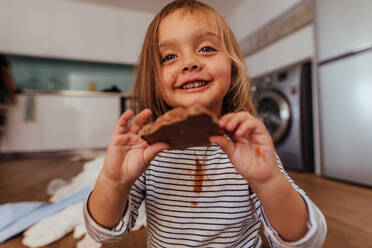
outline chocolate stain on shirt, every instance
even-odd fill
[[[194,172],[194,184],[193,191],[197,193],[199,193],[202,191],[203,187],[204,180],[205,174],[205,163],[203,160],[202,162],[198,160],[198,157],[195,161],[195,164],[196,168]]]
[[[193,191],[198,194],[202,193],[204,181],[206,177],[207,177],[205,168],[206,160],[207,153],[209,149],[209,147],[208,147],[204,154],[202,161],[201,162],[197,156],[196,157],[195,162],[194,179],[193,183],[194,183]],[[194,206],[198,206],[197,202],[192,202],[191,204]]]

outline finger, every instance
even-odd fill
[[[219,119],[219,126],[222,128],[224,128],[227,122],[233,118],[235,114],[236,113],[230,113],[228,114],[227,114],[223,116]]]
[[[131,138],[127,135],[116,135],[118,136],[113,136],[110,141],[110,145],[123,145],[128,143],[128,140]]]
[[[226,154],[230,157],[233,155],[235,149],[235,145],[231,140],[224,136],[211,136],[209,139],[210,142],[213,143],[214,143],[220,146]]]
[[[240,125],[243,122],[252,118],[250,116],[249,114],[244,112],[241,112],[234,115],[233,118],[229,119],[229,121],[225,124],[225,128],[228,132],[232,132],[236,130]]]
[[[150,117],[152,113],[150,109],[145,109],[135,116],[133,120],[129,125],[128,130],[129,132],[137,134],[142,127],[145,121]]]
[[[144,151],[144,160],[147,164],[148,163],[156,156],[156,154],[163,150],[165,150],[169,149],[169,145],[165,143],[156,143],[152,145],[149,145]]]
[[[269,133],[266,129],[264,124],[257,119],[256,119],[242,123],[238,130],[235,132],[235,136],[238,141],[245,143],[243,142],[248,142],[254,144],[263,144],[267,142],[267,140],[271,140],[271,137]]]
[[[253,119],[249,119],[251,120],[247,120],[241,123],[235,133],[236,136],[246,136],[255,129],[257,128],[259,123]]]
[[[111,145],[118,145],[120,146],[130,144],[135,144],[139,142],[139,137],[136,135],[128,133],[128,134],[123,135],[119,135],[113,136],[110,142]]]
[[[121,134],[126,132],[126,128],[128,121],[132,118],[133,114],[134,114],[132,110],[127,110],[120,116],[117,122],[114,130],[114,134]]]

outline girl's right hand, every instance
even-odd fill
[[[107,149],[104,164],[101,175],[112,182],[122,184],[130,187],[136,180],[147,168],[149,163],[155,156],[159,152],[170,147],[165,143],[158,143],[150,145],[139,136],[138,133],[144,123],[152,114],[150,109],[145,109],[137,115],[134,118],[128,125],[128,123],[134,114],[132,110],[128,110],[122,114],[117,123]]]

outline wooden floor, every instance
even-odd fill
[[[372,189],[353,185],[327,179],[310,174],[306,174],[289,172],[291,176],[300,187],[304,189],[310,197],[322,211],[326,217],[328,228],[327,238],[324,247],[329,248],[359,248],[372,247]],[[81,171],[84,162],[70,162],[66,156],[45,156],[36,158],[0,158],[0,204],[11,202],[38,200],[39,201],[47,201],[48,197],[45,191],[47,185],[50,180],[56,178],[71,178]],[[118,247],[133,248],[145,247],[146,228],[144,228],[139,231],[131,233],[129,237],[118,243],[102,246],[112,248]],[[61,240],[45,247],[52,248],[64,248],[75,247],[78,240],[74,240],[71,234]],[[20,248],[24,247],[21,242],[23,236],[19,235],[0,245],[0,248]]]

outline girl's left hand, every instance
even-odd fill
[[[221,128],[231,135],[229,135],[231,139],[225,136],[214,136],[210,137],[210,142],[215,143],[221,147],[229,157],[236,170],[251,184],[259,184],[267,182],[280,172],[277,164],[274,146],[270,135],[263,123],[249,113],[244,111],[245,112],[230,113],[220,118],[219,123]]]

